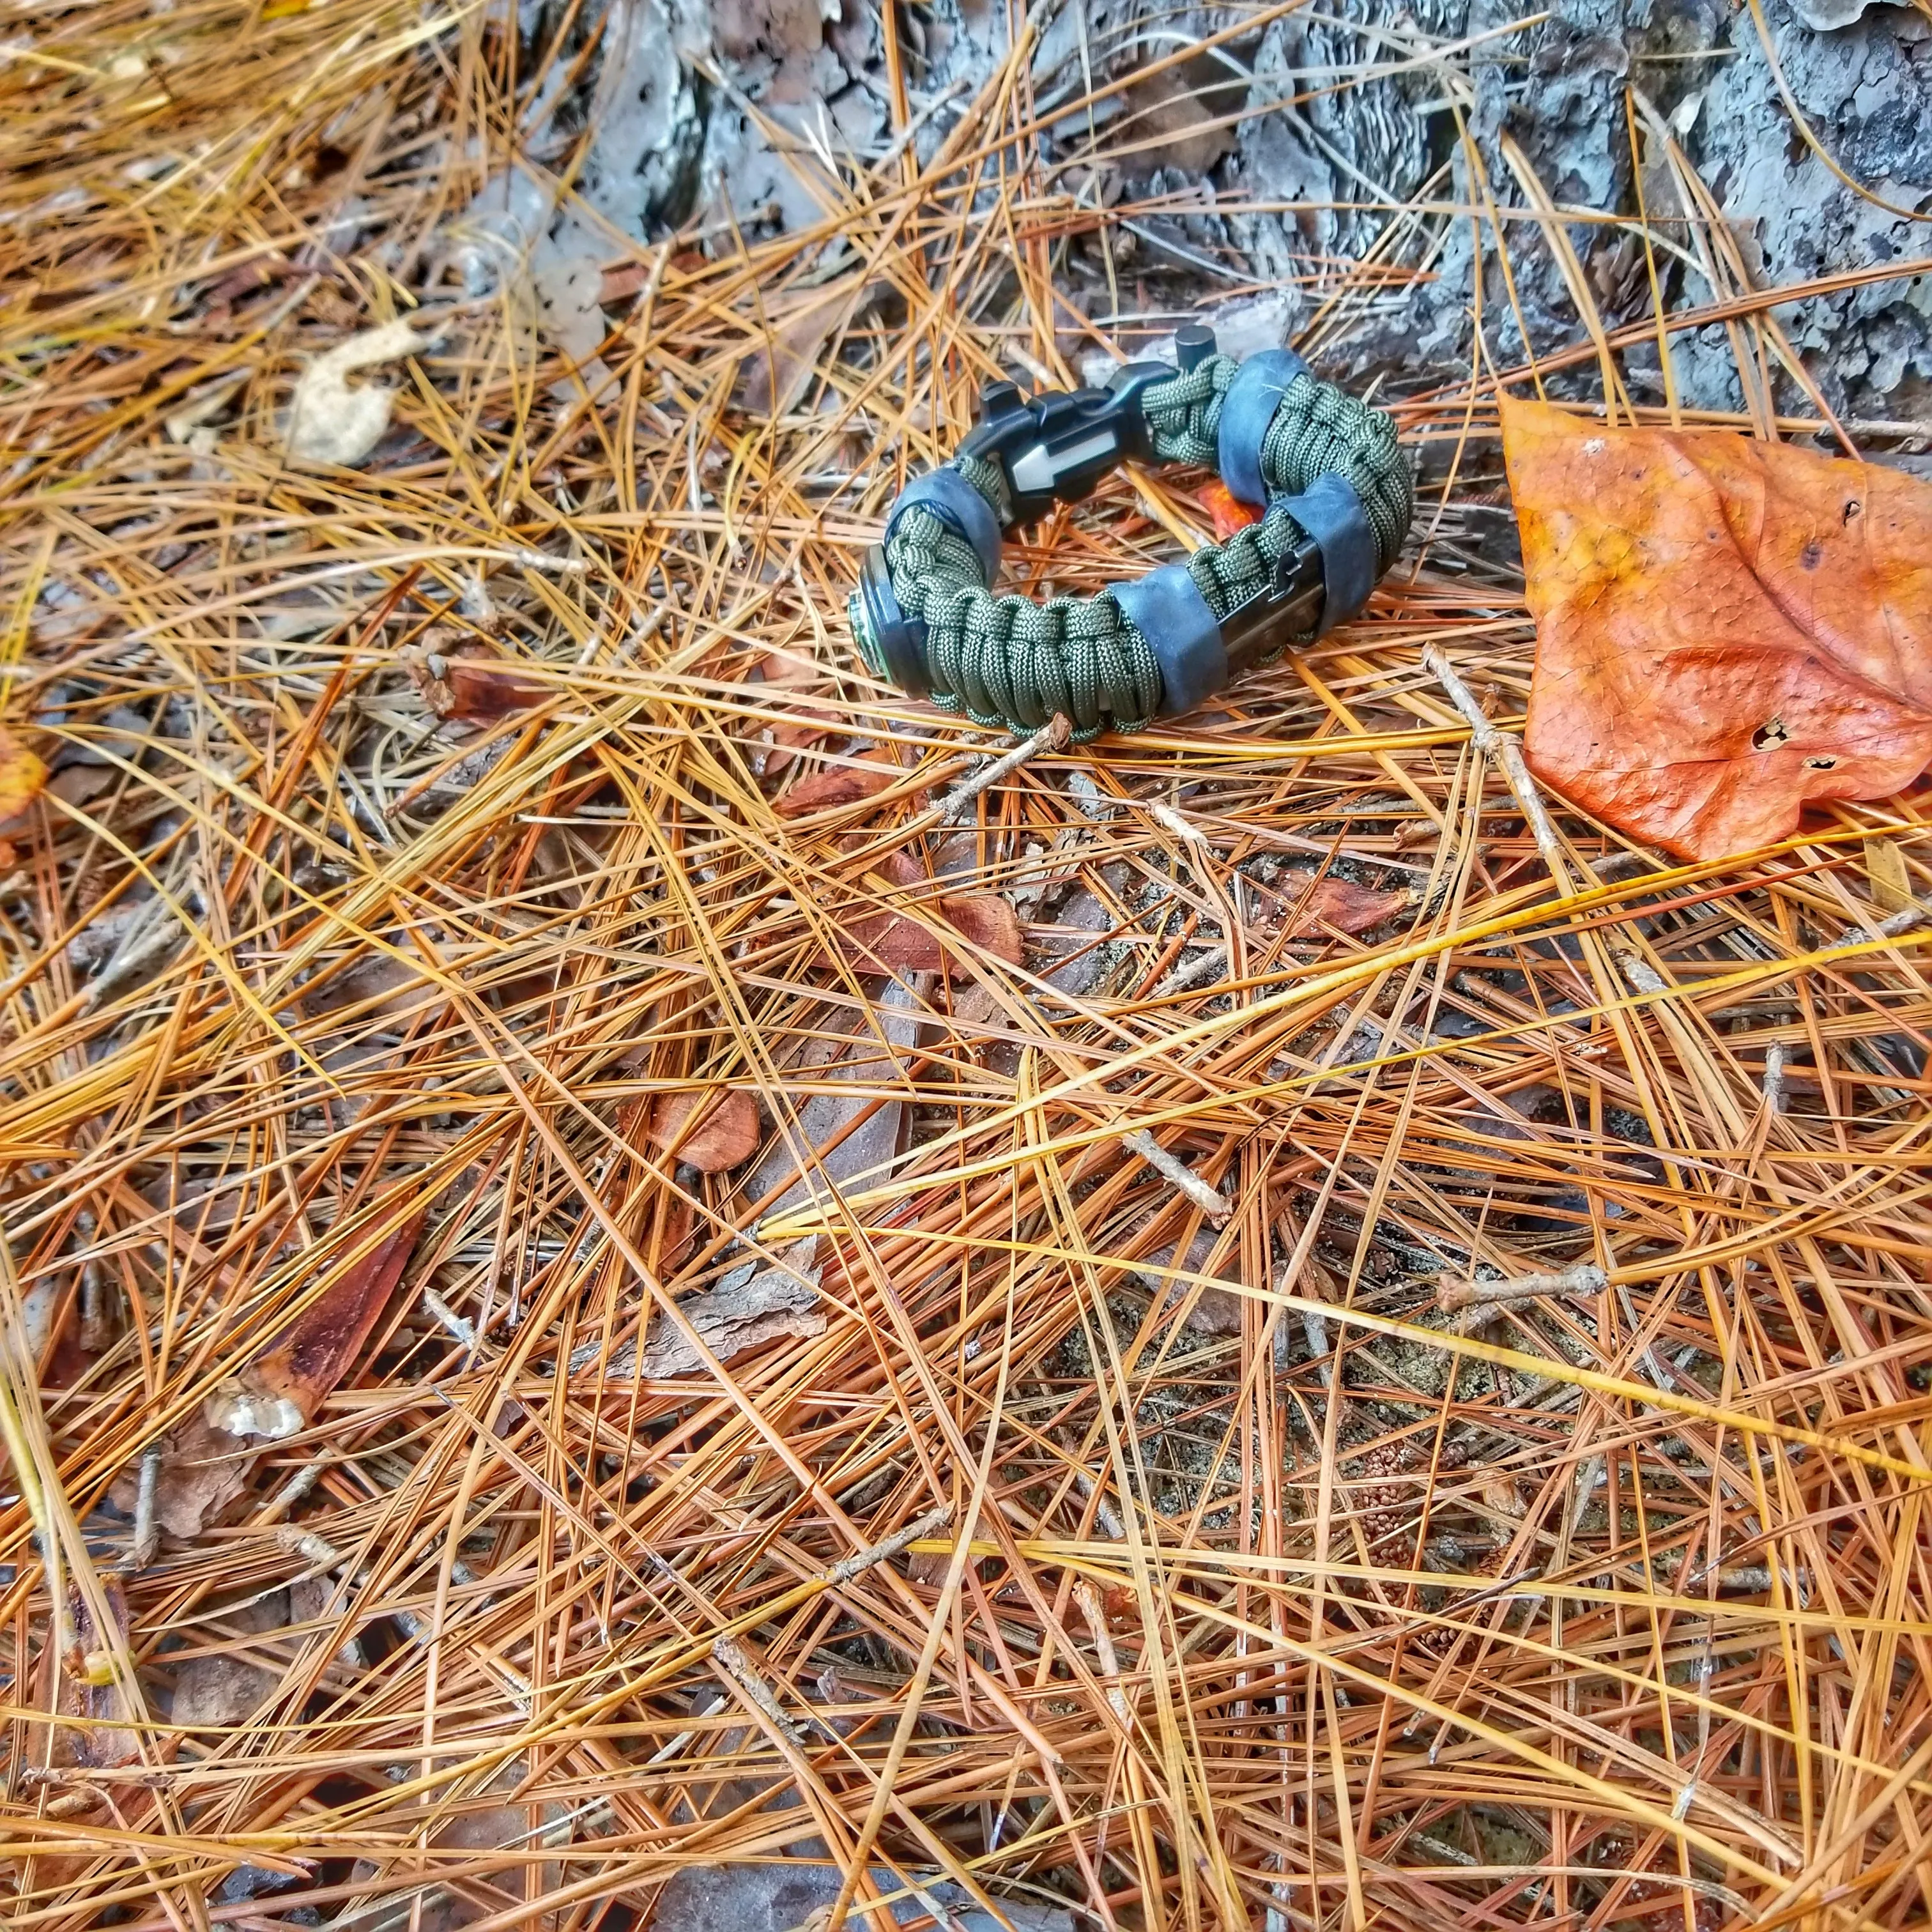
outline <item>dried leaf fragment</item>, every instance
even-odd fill
[[[904,775],[900,766],[883,754],[869,754],[853,764],[831,766],[805,779],[775,802],[773,808],[781,818],[790,819],[856,803],[880,794]]]
[[[827,1324],[814,1280],[780,1269],[766,1270],[736,1289],[720,1288],[682,1304],[681,1310],[710,1352],[722,1362],[728,1362],[766,1342],[784,1337],[809,1339],[823,1333]],[[661,1316],[653,1321],[642,1356],[642,1373],[649,1380],[694,1373],[701,1366],[700,1358],[681,1334]]]
[[[554,694],[554,689],[524,673],[518,662],[479,639],[466,639],[446,650],[432,649],[404,653],[404,664],[425,706],[440,719],[478,720],[497,718],[539,704]]]
[[[760,1270],[741,1269],[710,1290],[680,1301],[678,1310],[704,1346],[720,1362],[728,1362],[768,1341],[788,1336],[808,1340],[824,1332],[827,1324],[818,1288],[819,1270],[811,1264],[818,1238],[811,1236],[785,1251],[778,1265]],[[645,1336],[640,1371],[646,1379],[662,1379],[693,1373],[702,1366],[701,1359],[680,1328],[661,1314],[653,1316]],[[607,1381],[635,1379],[640,1358],[634,1342],[612,1352],[602,1372]],[[580,1373],[598,1361],[602,1345],[594,1342],[584,1345],[569,1358],[569,1372]]]
[[[252,1435],[276,1438],[296,1432],[311,1419],[324,1398],[340,1382],[380,1316],[412,1252],[424,1216],[417,1214],[381,1238],[353,1262],[310,1307],[295,1318],[241,1373],[223,1384],[205,1405],[209,1423],[233,1436]]]
[[[940,916],[982,949],[1010,964],[1020,965],[1024,956],[1023,934],[1016,910],[1004,896],[993,892],[944,896],[938,903]]]
[[[865,278],[845,278],[826,288],[808,292],[805,299],[787,314],[765,315],[764,339],[747,350],[741,359],[734,400],[753,414],[778,416],[793,407],[808,386],[829,340],[848,322],[865,290]]]
[[[688,1092],[664,1094],[652,1109],[648,1132],[653,1144],[704,1172],[718,1172],[737,1166],[755,1153],[761,1137],[758,1109],[752,1095],[740,1088],[710,1093]]]
[[[132,1762],[140,1756],[139,1737],[129,1723],[133,1714],[107,1660],[110,1642],[127,1643],[128,1610],[120,1582],[104,1576],[100,1583],[107,1610],[117,1628],[112,1634],[98,1627],[86,1597],[71,1582],[67,1594],[68,1622],[72,1642],[65,1655],[58,1655],[52,1644],[44,1647],[40,1662],[38,1705],[70,1723],[32,1727],[26,1763],[111,1769]]]
[[[1874,837],[1864,841],[1864,855],[1874,897],[1882,913],[1899,912],[1914,902],[1914,897],[1904,855],[1898,844],[1891,839]]]
[[[858,970],[872,972],[946,971],[958,977],[970,974],[970,961],[964,949],[949,948],[939,928],[952,928],[974,945],[1013,965],[1022,963],[1024,935],[1017,913],[1006,897],[995,892],[941,895],[920,905],[919,914],[894,910],[867,914],[850,921],[842,930],[842,947]],[[878,869],[896,886],[910,887],[933,885],[910,854],[889,854]]]
[[[1200,491],[1200,501],[1209,515],[1216,542],[1222,542],[1236,535],[1240,530],[1260,520],[1264,512],[1261,508],[1240,502],[1218,480],[1209,482]]]
[[[412,1253],[424,1216],[418,1213],[402,1222],[352,1262],[314,1304],[288,1324],[245,1367],[219,1385],[203,1406],[163,1440],[161,1465],[154,1495],[154,1520],[171,1534],[185,1539],[196,1535],[245,1488],[261,1441],[286,1437],[304,1426],[345,1373],[381,1314]],[[130,1466],[112,1486],[116,1507],[131,1513],[137,1504],[139,1464]]]
[[[346,467],[358,465],[373,452],[388,427],[394,400],[393,389],[374,382],[352,386],[346,380],[351,374],[398,361],[430,346],[431,338],[419,337],[408,322],[399,320],[358,334],[315,358],[304,370],[296,386],[286,418],[286,447],[291,457]]]
[[[1807,802],[1889,796],[1932,762],[1932,487],[1904,473],[1713,430],[1602,430],[1548,405],[1510,401],[1503,405],[1504,446],[1539,644],[1524,747],[1535,776],[1624,832],[1692,858],[1713,858],[1766,844],[1792,832]]]
[[[1324,874],[1310,886],[1292,872],[1285,875],[1276,890],[1279,896],[1271,904],[1266,902],[1259,923],[1272,930],[1288,922],[1291,936],[1312,935],[1329,928],[1352,937],[1365,933],[1412,905],[1414,896],[1408,891],[1367,886],[1332,874]]]

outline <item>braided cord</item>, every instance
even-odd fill
[[[1087,598],[1058,598],[1044,604],[988,590],[973,548],[928,508],[913,505],[897,520],[886,556],[894,592],[903,610],[926,626],[928,671],[933,701],[985,725],[1030,731],[1064,713],[1084,741],[1110,728],[1138,730],[1153,717],[1162,699],[1161,672],[1152,649],[1108,591]],[[1196,550],[1185,566],[1217,621],[1268,586],[1279,561],[1306,536],[1280,499],[1300,495],[1322,474],[1339,472],[1356,489],[1376,539],[1378,575],[1395,560],[1413,514],[1413,480],[1390,416],[1334,386],[1306,376],[1288,386],[1263,441],[1260,464],[1273,506],[1263,518],[1221,544]],[[1218,354],[1146,391],[1143,406],[1154,453],[1162,462],[1214,465],[1222,404],[1240,364]],[[999,465],[962,456],[953,465],[985,498],[1004,526],[1012,508]]]

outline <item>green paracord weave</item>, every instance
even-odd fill
[[[886,551],[893,590],[908,615],[923,620],[932,700],[985,727],[1030,731],[1060,713],[1072,720],[1078,739],[1144,726],[1160,704],[1162,680],[1152,650],[1107,592],[1088,598],[1058,598],[1042,604],[987,589],[973,547],[928,508],[911,506],[899,519]],[[1331,384],[1308,376],[1288,388],[1262,445],[1262,470],[1271,498],[1298,495],[1324,472],[1339,472],[1354,487],[1375,534],[1379,572],[1394,560],[1413,512],[1414,482],[1390,416]],[[1240,365],[1218,353],[1147,392],[1144,406],[1156,456],[1165,463],[1214,464],[1222,400]],[[1267,584],[1279,559],[1304,533],[1280,506],[1221,544],[1196,550],[1185,567],[1218,620]],[[1011,519],[1005,479],[998,465],[962,457],[953,464],[1006,525]]]

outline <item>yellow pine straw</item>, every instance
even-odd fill
[[[1188,1046],[1220,1039],[1264,1018],[1334,998],[1398,966],[1421,962],[1461,945],[1521,930],[1559,910],[1589,910],[1620,895],[1626,888],[1601,888],[1552,901],[1390,951],[1196,1022],[1109,1060],[1104,1071],[1109,1077]],[[1565,1019],[1596,1018],[1714,994],[1755,991],[1804,969],[1932,940],[1932,932],[1876,938],[1651,992],[1634,992],[1617,1000],[1569,1009]],[[1339,1067],[1267,1083],[1238,1094],[1242,1100],[1283,1096],[1338,1072],[1360,1071],[1424,1060],[1438,1048],[1424,1047],[1340,1064]],[[901,1182],[847,1194],[848,1208],[878,1208],[926,1186],[927,1178],[915,1174]],[[824,1225],[804,1214],[773,1218],[760,1226],[761,1238],[775,1244],[794,1239]],[[1100,1084],[1097,1072],[1070,1077],[1042,1097],[1056,1100],[1077,1099]],[[1056,1138],[1055,1152],[1070,1150],[1113,1137],[1115,1130],[1105,1126]],[[950,1169],[956,1179],[999,1171],[997,1160]],[[1477,1036],[1473,1044],[1516,1037],[1516,1029]],[[1646,890],[1671,882],[1671,875],[1658,874],[1642,880]],[[976,1124],[975,1131],[1004,1123],[1006,1115]],[[952,1142],[940,1142],[921,1151],[938,1153]]]

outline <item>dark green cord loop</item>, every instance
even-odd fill
[[[1108,593],[1041,604],[988,588],[973,547],[928,509],[913,505],[899,515],[886,554],[893,592],[905,613],[924,623],[932,699],[986,727],[1030,732],[1062,713],[1072,720],[1076,740],[1089,740],[1108,729],[1138,730],[1154,716],[1162,701],[1162,675],[1153,650]],[[1376,538],[1378,575],[1395,560],[1413,515],[1414,482],[1390,416],[1333,386],[1309,376],[1289,386],[1264,439],[1260,462],[1271,501],[1300,495],[1322,475],[1338,473],[1354,488]],[[1222,402],[1240,364],[1219,354],[1147,390],[1143,406],[1154,452],[1160,461],[1212,466],[1215,461]],[[1187,572],[1218,622],[1268,585],[1278,562],[1306,535],[1279,503],[1258,522],[1187,559]],[[1007,525],[1012,508],[999,465],[963,456],[954,465]]]

